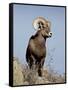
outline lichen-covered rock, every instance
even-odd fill
[[[14,86],[19,85],[23,85],[24,81],[24,75],[23,75],[21,66],[17,60],[15,58],[13,61],[13,84]]]

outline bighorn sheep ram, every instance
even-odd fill
[[[45,59],[46,55],[46,39],[52,36],[52,31],[51,33],[50,28],[51,24],[50,21],[48,21],[42,17],[37,17],[33,22],[34,29],[38,30],[37,31],[35,35],[32,35],[29,41],[28,46],[26,52],[26,60],[30,69],[32,69],[32,66],[35,65],[39,76],[42,76],[42,71]]]

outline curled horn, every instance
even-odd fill
[[[39,28],[39,24],[37,23],[42,22],[44,25],[46,21],[47,23],[46,19],[45,19],[42,17],[37,17],[33,22],[33,26],[35,30],[38,30]]]

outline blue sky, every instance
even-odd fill
[[[13,25],[14,23],[13,31],[14,37],[13,41],[14,45],[14,49],[13,54],[14,52],[14,57],[20,58],[19,59],[21,63],[25,63],[26,65],[26,60],[25,56],[26,50],[28,43],[29,39],[31,36],[31,35],[35,34],[36,31],[34,29],[32,25],[32,22],[36,17],[41,16],[50,21],[51,21],[51,30],[53,34],[53,36],[51,38],[47,39],[46,43],[47,51],[47,55],[45,60],[45,64],[44,66],[49,63],[50,63],[50,62],[52,58],[52,62],[51,64],[53,69],[59,73],[61,74],[65,72],[65,8],[63,7],[52,7],[48,6],[50,7],[46,6],[36,6],[22,5],[14,4],[14,18]]]

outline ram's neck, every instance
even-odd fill
[[[39,45],[44,46],[45,46],[46,42],[46,38],[45,38],[40,34],[39,34],[35,37],[36,43],[37,41]]]

